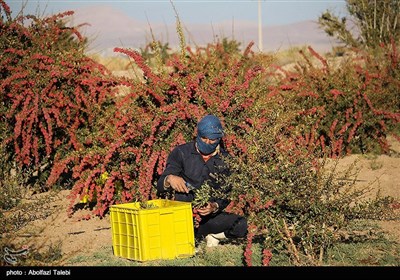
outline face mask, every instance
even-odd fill
[[[197,136],[196,141],[197,147],[202,154],[207,155],[212,153],[213,152],[214,152],[220,141],[220,139],[218,139],[215,143],[211,144],[208,144],[203,141],[200,136]]]

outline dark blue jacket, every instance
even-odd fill
[[[164,187],[164,180],[167,175],[173,174],[181,177],[195,188],[200,188],[203,183],[207,181],[208,185],[215,189],[219,189],[223,187],[224,192],[228,192],[229,190],[228,186],[221,186],[222,180],[216,180],[216,174],[230,175],[230,171],[227,164],[223,160],[224,157],[229,156],[227,152],[221,148],[220,153],[212,157],[206,162],[203,159],[200,153],[196,149],[194,140],[192,141],[175,147],[167,158],[166,167],[158,181],[157,186],[157,192],[159,197],[163,197],[165,193],[170,191],[169,189],[165,190]],[[211,197],[210,202],[217,202],[219,206],[219,212],[223,210],[230,203],[229,199],[225,198]],[[175,193],[175,200],[191,202],[194,198],[194,194],[192,191],[188,194],[182,193]]]

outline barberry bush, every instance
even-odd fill
[[[90,127],[95,118],[100,116],[105,107],[112,103],[111,99],[114,83],[103,66],[88,58],[84,53],[87,42],[78,31],[78,27],[67,27],[67,18],[74,13],[69,11],[42,19],[31,15],[21,15],[12,19],[10,9],[4,1],[0,1],[0,11],[1,15],[0,28],[0,109],[2,125],[2,144],[10,163],[15,163],[22,171],[30,169],[35,171],[29,173],[30,180],[43,186],[55,164],[71,151],[78,151],[84,148],[85,133]]]
[[[380,49],[373,53],[355,50],[352,55],[342,59],[340,63],[336,65],[316,52],[310,46],[307,52],[301,50],[304,60],[298,63],[293,70],[286,70],[276,67],[282,71],[275,72],[281,75],[278,83],[271,87],[268,97],[273,98],[280,104],[284,103],[293,105],[288,110],[293,113],[292,123],[287,124],[286,133],[292,134],[300,146],[306,145],[310,151],[329,153],[329,157],[338,157],[354,153],[366,153],[370,152],[385,153],[389,152],[387,136],[394,132],[394,128],[399,126],[400,117],[398,92],[399,90],[399,57],[395,43]]]
[[[226,144],[229,149],[241,153],[245,152],[246,145],[242,140],[241,133],[253,125],[254,120],[248,117],[253,99],[248,93],[254,87],[262,72],[262,67],[249,63],[252,57],[251,44],[242,54],[238,51],[233,55],[226,55],[222,44],[218,43],[198,50],[187,48],[185,56],[173,54],[162,67],[157,66],[158,73],[148,66],[147,61],[135,50],[116,48],[115,52],[127,55],[143,71],[143,79],[120,78],[117,83],[125,88],[124,93],[115,97],[115,107],[106,120],[101,120],[93,127],[107,126],[98,130],[103,132],[94,137],[90,147],[81,152],[71,154],[57,170],[61,170],[70,163],[73,171],[72,177],[77,180],[72,189],[71,196],[71,210],[79,197],[80,201],[85,195],[89,196],[88,201],[96,202],[94,213],[103,217],[110,205],[130,201],[142,201],[155,197],[154,185],[165,166],[167,156],[174,147],[194,138],[196,125],[199,119],[209,112],[218,115],[226,127],[235,127],[242,132],[238,134],[228,133]],[[99,177],[106,172],[107,179],[99,184]]]
[[[249,224],[244,257],[247,266],[252,266],[253,242],[261,243],[262,265],[268,265],[275,255],[286,255],[292,265],[323,265],[327,257],[326,252],[336,244],[343,242],[343,235],[352,236],[351,224],[361,219],[388,220],[396,219],[395,205],[398,205],[393,197],[382,197],[373,191],[372,184],[367,184],[362,187],[355,185],[358,173],[356,163],[345,170],[338,170],[336,161],[315,153],[310,153],[307,146],[300,147],[292,137],[282,133],[290,123],[290,119],[278,117],[286,110],[280,107],[266,113],[267,120],[260,128],[251,132],[248,137],[247,156],[241,158],[233,157],[228,161],[233,171],[232,176],[223,179],[232,186],[231,203],[227,210],[247,216]]]
[[[396,219],[395,207],[398,202],[392,197],[382,197],[372,191],[372,184],[356,187],[357,170],[356,163],[343,171],[337,170],[337,160],[346,154],[364,152],[388,152],[386,135],[396,132],[399,120],[397,87],[398,63],[395,45],[383,47],[374,54],[357,51],[357,56],[345,60],[338,66],[330,65],[327,60],[310,48],[308,53],[300,51],[305,62],[297,64],[292,71],[273,66],[268,69],[269,89],[253,103],[252,110],[262,112],[262,121],[247,131],[247,152],[240,157],[232,158],[233,175],[226,179],[233,186],[229,210],[246,216],[249,220],[249,231],[246,242],[245,259],[247,265],[252,265],[252,243],[261,237],[262,243],[263,264],[268,265],[276,252],[285,252],[294,265],[321,265],[327,257],[326,253],[333,245],[343,241],[343,233],[349,234],[352,223],[360,219]],[[339,129],[329,129],[337,124],[341,124]]]

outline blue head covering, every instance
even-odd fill
[[[223,129],[220,121],[219,118],[213,115],[207,115],[201,119],[197,126],[198,134],[201,137],[210,139],[214,140],[215,139],[222,138],[224,135]]]
[[[197,126],[197,132],[198,130],[196,141],[197,147],[201,153],[207,155],[213,153],[216,149],[221,139],[224,135],[223,129],[220,121],[217,116],[211,115],[207,115],[201,119]],[[207,138],[213,140],[217,139],[218,140],[211,144],[205,142],[200,138]]]

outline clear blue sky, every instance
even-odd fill
[[[176,20],[172,5],[169,0],[161,0],[155,1],[147,0],[143,1],[131,0],[112,1],[110,0],[88,0],[84,1],[74,0],[6,0],[5,2],[9,5],[14,15],[21,10],[22,4],[26,5],[24,11],[25,14],[41,15],[43,14],[47,15],[70,10],[74,10],[80,7],[95,5],[112,5],[113,7],[122,11],[134,19],[143,21],[171,23]],[[232,0],[228,1],[208,0],[173,0],[174,5],[178,13],[180,20],[185,23],[215,23],[223,21],[241,20],[258,21],[258,0]],[[293,23],[305,20],[317,20],[322,13],[328,9],[338,15],[344,15],[345,11],[345,0],[261,0],[262,25],[280,25]]]

